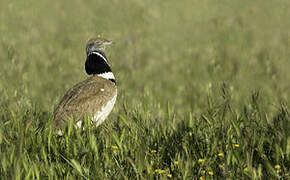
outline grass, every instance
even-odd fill
[[[1,0],[0,5],[0,68],[0,179],[290,179],[290,120],[289,107],[290,87],[289,60],[290,54],[289,15],[290,3],[283,1],[214,1],[210,0],[200,1],[186,0],[182,2],[168,1],[119,1],[115,0],[105,1],[15,1]],[[118,82],[118,99],[113,111],[105,122],[97,128],[91,127],[87,123],[84,131],[74,129],[70,122],[64,137],[55,136],[50,124],[53,110],[65,91],[74,84],[84,79],[85,44],[87,39],[99,34],[116,42],[106,51]]]

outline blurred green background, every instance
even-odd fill
[[[231,89],[233,98],[237,104],[243,103],[248,95],[255,89],[259,89],[268,99],[267,105],[271,105],[282,100],[288,100],[290,93],[289,89],[290,75],[289,71],[290,63],[290,23],[289,1],[250,1],[211,0],[199,1],[195,0],[175,1],[132,0],[122,1],[115,0],[105,1],[84,1],[80,0],[72,1],[36,1],[32,0],[20,1],[1,0],[0,5],[0,64],[1,68],[0,75],[1,104],[6,106],[14,105],[21,106],[24,102],[28,104],[35,104],[48,111],[52,111],[56,103],[69,87],[85,78],[84,66],[85,58],[85,43],[91,37],[100,35],[115,42],[107,51],[108,56],[117,79],[119,90],[118,105],[123,101],[134,104],[139,101],[143,94],[149,93],[153,100],[163,105],[169,102],[175,105],[180,113],[192,110],[200,112],[206,103],[207,94],[217,96],[221,82],[226,82]]]
[[[290,95],[290,1],[282,0],[245,0],[241,1],[229,0],[186,0],[180,1],[142,0],[72,1],[0,0],[0,119],[0,177],[11,179],[41,179],[46,178],[59,179],[75,179],[83,177],[89,179],[126,179],[132,177],[143,179],[163,179],[172,178],[179,179],[206,178],[255,179],[274,178],[281,179],[289,177],[290,142],[289,129],[289,111],[287,107]],[[48,122],[56,105],[67,90],[75,84],[87,77],[84,67],[86,57],[85,46],[88,39],[99,35],[116,43],[107,49],[107,54],[117,81],[118,89],[118,98],[113,111],[104,124],[98,128],[87,127],[85,131],[68,129],[65,138],[54,137]]]

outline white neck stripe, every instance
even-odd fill
[[[92,52],[88,55],[93,54],[95,54],[99,56],[107,62],[105,63],[108,63],[107,59],[100,53],[99,53],[95,51]]]
[[[102,77],[109,80],[110,79],[114,79],[115,81],[115,78],[112,72],[107,72],[99,74],[96,76]]]

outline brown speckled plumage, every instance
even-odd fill
[[[77,127],[82,127],[83,118],[90,117],[92,123],[96,125],[100,124],[104,121],[111,111],[113,107],[116,100],[117,94],[117,88],[115,78],[112,72],[106,56],[105,55],[105,46],[111,44],[111,42],[103,38],[97,37],[99,38],[93,38],[88,41],[86,47],[86,54],[87,56],[85,64],[85,69],[88,75],[92,75],[85,80],[75,85],[69,89],[61,100],[54,112],[53,117],[53,123],[54,127],[60,129],[67,124],[67,120],[72,118],[76,123]],[[62,130],[60,130],[59,135],[63,134]]]
[[[112,82],[96,75],[94,75],[79,83],[74,86],[70,89],[68,91],[61,100],[59,104],[55,110],[53,118],[54,125],[57,127],[63,126],[65,122],[69,117],[73,117],[77,121],[81,119],[85,116],[88,115],[91,117],[100,110],[102,106],[106,105],[107,102],[112,99],[117,90],[116,85]]]

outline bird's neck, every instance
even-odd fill
[[[85,69],[88,75],[96,75],[103,78],[107,79],[113,82],[114,83],[116,83],[115,78],[110,67],[106,55],[105,57],[105,53],[101,51],[91,51],[87,56],[87,58],[85,64]]]

